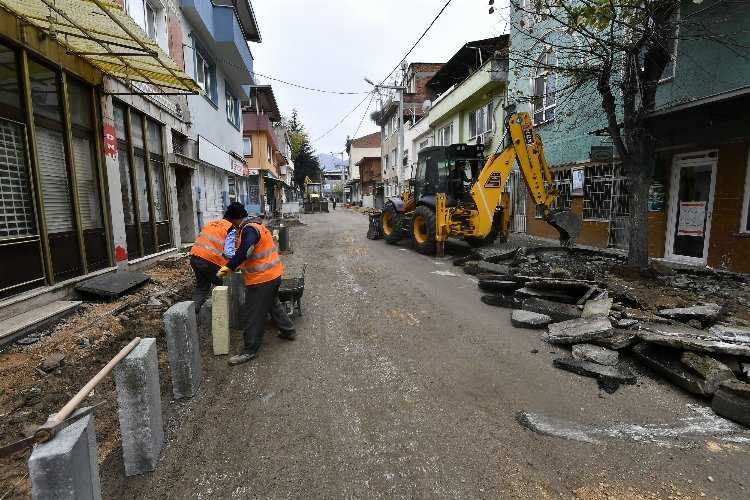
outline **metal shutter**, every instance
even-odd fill
[[[74,137],[73,138],[73,149],[81,219],[83,229],[97,229],[103,227],[99,198],[99,193],[95,171],[91,142],[90,138]]]
[[[29,188],[26,172],[24,130],[22,124],[0,119],[0,239],[37,235],[34,218],[32,194]]]
[[[63,133],[38,126],[37,131],[37,138],[38,160],[41,177],[41,183],[45,216],[49,233],[55,233],[71,231],[74,229],[70,196],[69,183],[66,169]]]

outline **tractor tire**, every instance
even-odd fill
[[[381,232],[386,242],[390,244],[396,244],[402,239],[401,230],[401,219],[403,215],[398,213],[392,203],[387,203],[381,215]]]
[[[417,252],[428,255],[434,255],[436,251],[436,221],[434,211],[429,207],[422,205],[416,208],[411,221],[410,233],[411,239]]]

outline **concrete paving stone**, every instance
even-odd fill
[[[681,363],[705,381],[705,391],[712,395],[723,381],[735,379],[734,373],[729,367],[710,356],[689,351],[684,351],[681,357]]]
[[[722,383],[718,388],[714,396],[712,403],[712,408],[714,412],[721,416],[739,423],[750,428],[750,384],[735,380],[729,380]]]
[[[60,499],[101,500],[101,487],[98,468],[96,438],[93,415],[87,415],[59,431],[53,440],[35,445],[28,461],[29,478],[31,483],[32,496],[34,500]],[[79,412],[88,410],[82,407]]]
[[[662,309],[658,312],[659,316],[680,321],[684,321],[697,320],[702,322],[715,321],[721,314],[722,308],[719,304],[713,303],[680,308]]]
[[[691,393],[704,397],[712,395],[707,388],[704,380],[689,370],[682,364],[681,359],[682,351],[677,350],[667,347],[641,342],[632,348],[632,353],[637,359],[672,383]]]
[[[617,365],[619,359],[619,355],[617,351],[608,349],[600,346],[589,344],[577,344],[572,347],[572,355],[574,359],[589,361],[602,365],[613,366]]]
[[[122,441],[124,469],[127,476],[137,475],[152,471],[156,468],[164,441],[164,435],[161,405],[161,394],[156,339],[152,338],[145,338],[115,367],[114,374],[118,404],[118,416]]]
[[[586,343],[594,340],[608,337],[613,334],[613,329],[609,318],[603,317],[597,317],[593,318],[581,318],[564,321],[548,325],[548,332],[542,336],[542,339],[553,344],[573,344]]]
[[[175,304],[164,313],[164,320],[174,398],[178,399],[195,396],[201,381],[202,371],[199,340],[193,301],[186,301]]]
[[[521,310],[515,310],[512,312],[511,321],[512,325],[519,328],[523,328],[540,329],[545,327],[553,320],[547,315],[541,314],[529,311]]]
[[[213,303],[212,310],[212,325],[211,330],[213,351],[214,355],[225,355],[229,353],[230,345],[230,323],[229,302],[230,300],[229,287],[225,286],[216,286],[212,292]]]
[[[624,330],[616,328],[613,328],[613,334],[608,337],[592,340],[591,342],[602,347],[609,349],[620,351],[628,348],[635,344],[639,341],[637,334],[633,331]]]
[[[116,271],[118,272],[104,274],[85,281],[75,286],[76,291],[89,295],[111,299],[119,297],[127,293],[131,290],[148,282],[151,278],[144,273],[131,271]]]
[[[556,322],[579,318],[581,313],[579,309],[574,305],[561,303],[533,297],[523,300],[521,309],[550,316]]]
[[[681,349],[722,354],[730,354],[744,356],[750,356],[750,343],[746,337],[724,336],[703,330],[699,330],[686,325],[672,325],[652,323],[640,323],[638,331],[638,335],[642,340]]]
[[[613,302],[612,298],[604,298],[606,299],[590,300],[586,301],[581,315],[583,318],[587,318],[599,316],[608,316],[610,312]]]

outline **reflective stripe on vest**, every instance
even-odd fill
[[[260,284],[274,280],[282,276],[284,268],[278,253],[277,247],[270,231],[264,226],[260,224],[250,223],[260,236],[254,247],[253,253],[238,268],[244,275],[244,280],[246,285]]]
[[[224,241],[228,232],[232,227],[232,223],[224,219],[209,221],[203,228],[197,237],[191,249],[190,254],[196,256],[220,266],[226,265],[227,260],[223,254],[224,246]]]

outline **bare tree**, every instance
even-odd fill
[[[608,133],[628,181],[630,223],[629,227],[628,258],[629,264],[644,270],[648,267],[648,234],[647,229],[648,195],[655,168],[655,151],[659,140],[649,130],[648,117],[656,109],[658,84],[673,60],[676,40],[688,37],[719,43],[745,57],[747,49],[734,41],[741,38],[721,31],[722,20],[731,14],[732,1],[715,1],[708,5],[693,6],[689,13],[680,13],[681,0],[510,0],[513,13],[511,17],[511,67],[516,78],[527,78],[530,82],[541,70],[556,75],[556,85],[543,90],[553,94],[558,103],[567,99],[575,103],[571,123],[591,123],[592,130],[600,126]],[[512,100],[528,99],[536,109],[544,96],[533,88],[524,95],[523,91],[508,98]],[[543,54],[552,55],[539,58],[540,46]],[[694,4],[700,4],[703,0],[690,0]]]

